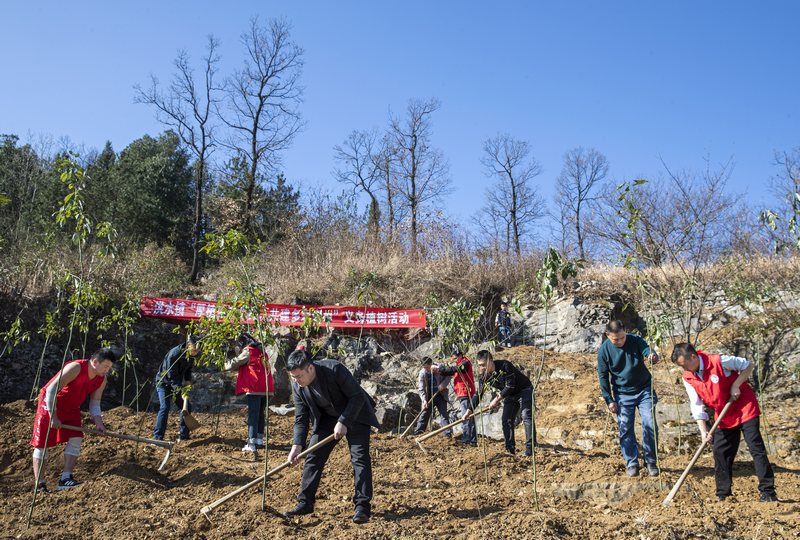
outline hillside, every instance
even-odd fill
[[[216,424],[212,414],[196,414],[203,426],[190,441],[179,443],[163,472],[156,472],[164,450],[113,439],[88,436],[75,475],[85,484],[72,490],[39,495],[30,529],[24,527],[32,492],[29,440],[34,411],[21,401],[0,406],[0,427],[6,435],[0,447],[0,517],[6,526],[0,537],[68,539],[79,538],[317,538],[597,538],[681,539],[686,538],[792,538],[800,536],[800,463],[772,455],[780,503],[758,504],[755,476],[746,449],[738,456],[733,500],[719,504],[713,496],[713,459],[706,453],[671,507],[663,508],[660,502],[688,462],[689,455],[662,452],[663,481],[645,476],[626,478],[612,428],[599,404],[593,355],[548,353],[547,365],[575,373],[575,380],[547,378],[540,385],[538,425],[540,444],[537,463],[539,510],[533,508],[531,460],[504,454],[500,441],[481,439],[480,447],[464,449],[441,437],[426,442],[427,455],[412,441],[384,431],[372,437],[375,497],[371,522],[361,526],[351,523],[352,469],[343,443],[333,453],[323,479],[315,515],[285,521],[272,511],[292,508],[299,483],[300,467],[287,469],[269,482],[265,500],[270,510],[262,513],[260,491],[255,488],[214,511],[211,524],[200,515],[199,509],[263,473],[263,464],[240,452],[246,424],[244,410],[223,413]],[[797,398],[765,408],[774,439],[798,438]],[[104,413],[110,430],[149,436],[155,415],[138,415],[122,407]],[[270,468],[284,462],[289,448],[292,418],[270,414]],[[519,346],[506,356],[530,369],[539,350]],[[62,464],[60,448],[47,459],[46,475],[52,486]],[[668,402],[670,391],[659,376],[658,389]],[[557,427],[562,444],[546,444]],[[175,436],[177,418],[173,413],[167,436]]]

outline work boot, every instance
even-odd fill
[[[75,479],[71,474],[67,479],[63,479],[58,481],[57,490],[60,491],[70,489],[79,486],[81,483]]]
[[[294,508],[284,513],[284,517],[290,518],[303,515],[307,515],[313,513],[313,508],[303,504],[299,504]]]
[[[368,512],[365,510],[360,508],[356,508],[355,513],[352,519],[353,522],[357,524],[363,524],[368,522],[370,517]]]

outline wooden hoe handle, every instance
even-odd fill
[[[403,432],[400,436],[400,438],[404,438],[409,432],[416,423],[416,422],[422,414],[425,409],[423,407],[420,411],[411,422],[407,428]],[[428,400],[427,405],[430,407],[432,403],[436,396],[437,396],[442,392],[439,390]]]
[[[671,490],[662,503],[663,506],[669,506],[680,488],[686,479],[693,466],[699,458],[703,450],[707,444],[707,437],[704,437],[700,445],[688,465]],[[733,401],[728,401],[718,416],[708,433],[709,436],[713,434],[720,422],[724,417],[733,403]]]
[[[474,413],[471,417],[465,420],[463,418],[446,425],[426,434],[416,438],[417,443],[422,442],[440,433],[460,424],[461,424],[470,419],[475,418],[484,413],[488,411],[484,410],[479,410]]]
[[[282,464],[274,468],[265,474],[240,487],[234,491],[226,495],[201,509],[201,513],[207,518],[209,513],[214,509],[252,487],[264,481],[264,479],[290,466],[290,462],[287,461]],[[305,456],[310,453],[334,440],[334,433],[319,441],[298,455],[298,459]]]
[[[130,435],[108,431],[102,433],[94,429],[67,425],[62,425],[63,429],[78,431],[103,436],[108,436],[128,440],[155,445],[170,450],[174,447],[174,442],[146,438]]]

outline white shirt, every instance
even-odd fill
[[[697,393],[693,386],[684,379],[683,383],[687,392],[692,416],[696,420],[708,420],[709,418],[704,408],[704,403]],[[744,358],[724,355],[720,355],[724,375],[727,377],[734,371],[741,372],[749,367],[750,361]],[[702,380],[704,368],[702,357],[698,356],[699,362],[699,367],[695,374]]]

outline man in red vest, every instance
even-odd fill
[[[471,409],[471,402],[476,393],[472,364],[468,358],[464,355],[459,347],[453,347],[452,357],[455,361],[455,365],[432,365],[432,372],[437,375],[448,376],[453,376],[453,385],[455,394],[459,401],[461,417],[466,419],[462,428],[462,437],[456,440],[457,443],[473,446],[477,446],[477,433],[474,419],[468,413]]]
[[[754,368],[752,361],[737,357],[713,354],[697,351],[690,343],[680,343],[672,351],[672,362],[684,369],[683,377],[684,385],[688,394],[693,417],[697,421],[702,437],[708,439],[707,415],[703,408],[704,403],[715,411],[715,420],[728,401],[734,402],[719,424],[713,436],[713,453],[715,461],[716,496],[721,502],[731,495],[733,462],[737,453],[742,433],[752,456],[756,474],[759,480],[760,502],[778,501],[774,485],[774,475],[760,431],[760,409],[754,392],[747,381]]]
[[[73,469],[77,461],[83,436],[81,432],[65,429],[63,425],[82,426],[80,407],[89,395],[89,410],[97,430],[101,433],[105,432],[100,405],[102,394],[106,385],[106,376],[113,366],[116,356],[109,348],[102,348],[93,354],[89,360],[82,359],[67,363],[40,391],[31,444],[33,448],[33,468],[35,480],[40,491],[47,491],[46,483],[39,477],[47,448],[66,443],[64,454],[64,467],[57,487],[58,491],[68,489],[81,485],[73,476]]]

